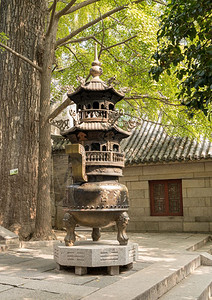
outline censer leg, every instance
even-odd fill
[[[92,235],[93,242],[94,241],[98,241],[99,240],[101,236],[100,229],[98,228],[93,228]]]
[[[128,224],[129,220],[129,217],[127,213],[126,212],[122,212],[119,217],[116,221],[117,229],[118,227],[117,240],[119,241],[120,245],[127,245],[128,241],[128,238],[126,234],[126,228]]]
[[[73,246],[76,239],[75,230],[76,222],[72,215],[71,215],[68,213],[67,212],[64,216],[63,221],[64,221],[67,233],[64,240],[66,246]]]

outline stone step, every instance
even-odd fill
[[[196,250],[198,252],[206,252],[210,254],[212,254],[212,242],[208,242],[206,245]]]
[[[0,227],[0,242],[3,248],[4,245],[8,247],[9,248],[19,247],[20,241],[19,243],[19,238],[16,234],[1,226]],[[6,250],[6,247],[5,248]]]
[[[207,236],[199,241],[200,242],[195,243],[191,246],[186,249],[188,251],[198,251],[202,248],[206,246],[211,243],[212,239],[212,237],[209,235]]]
[[[177,284],[191,273],[197,268],[201,265],[201,258],[199,254],[195,253],[191,254],[186,252],[182,255],[173,255],[171,259],[167,258],[167,259],[152,265],[137,272],[133,274],[122,280],[120,280],[110,285],[110,288],[106,287],[82,299],[85,300],[105,300],[112,299],[121,300],[126,299],[131,300],[135,299],[144,300],[156,300],[170,290]]]
[[[212,294],[212,266],[200,266],[186,278],[183,280],[178,284],[171,290],[161,297],[160,300],[194,300],[207,300],[211,298]]]
[[[0,252],[4,252],[4,251],[8,250],[8,246],[4,244],[0,244]]]
[[[2,252],[6,251],[10,249],[16,249],[20,247],[20,243],[19,241],[12,243],[2,243],[2,242],[1,240],[0,248],[0,252]]]

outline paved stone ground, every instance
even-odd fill
[[[130,241],[135,242],[139,244],[139,260],[134,263],[133,269],[129,270],[122,268],[120,275],[114,276],[107,275],[106,268],[90,268],[88,274],[83,276],[75,276],[73,268],[68,268],[59,272],[53,259],[53,242],[26,242],[22,244],[22,248],[9,250],[10,251],[0,253],[0,300],[19,299],[33,299],[37,300],[60,299],[67,299],[71,300],[82,299],[87,296],[107,286],[110,290],[110,285],[118,281],[125,280],[127,285],[127,278],[139,271],[155,263],[162,262],[171,262],[181,255],[185,254],[187,249],[193,247],[207,238],[208,234],[176,233],[128,233]],[[116,232],[104,232],[101,238],[107,240],[116,239]],[[83,238],[90,238],[90,232],[78,231],[79,235]],[[59,243],[64,239],[64,232],[57,232],[58,240],[54,242]]]

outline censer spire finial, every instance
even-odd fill
[[[97,46],[97,42],[95,42],[94,55],[94,61],[98,61],[98,57]]]
[[[97,43],[95,43],[94,52],[94,61],[92,62],[92,66],[90,70],[90,73],[93,77],[93,79],[97,80],[101,80],[99,78],[99,76],[101,76],[103,71],[102,70],[100,61],[99,63],[97,48]]]

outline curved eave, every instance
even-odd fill
[[[131,134],[131,132],[126,131],[122,129],[115,125],[111,125],[107,123],[93,122],[91,123],[82,123],[67,130],[63,131],[61,131],[61,135],[65,137],[67,136],[71,133],[73,133],[77,131],[101,131],[99,130],[105,131],[109,131],[114,130],[118,133],[123,135],[126,138],[130,136]]]
[[[111,92],[111,95],[115,95],[117,99],[116,98],[116,102],[117,102],[123,99],[125,95],[125,94],[119,92],[114,89],[114,87],[108,86],[106,84],[102,85],[103,81],[100,85],[100,82],[93,82],[93,83],[86,86],[87,85],[81,85],[72,93],[67,95],[71,100],[75,101],[78,96],[79,96],[84,92],[105,92]]]
[[[128,137],[132,134],[130,133],[132,132],[126,131],[115,125],[114,125],[110,128],[113,128],[120,133],[121,133],[127,137]]]

